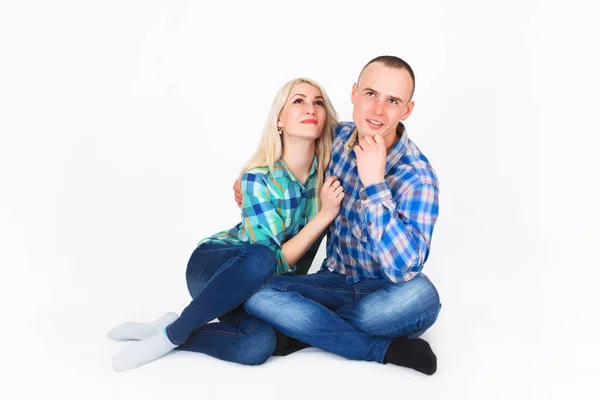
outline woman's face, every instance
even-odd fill
[[[282,110],[277,124],[283,131],[284,135],[301,138],[312,139],[318,138],[322,132],[327,118],[325,105],[325,101],[319,89],[307,83],[300,83],[293,88]]]

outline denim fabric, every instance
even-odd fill
[[[421,274],[409,281],[397,284],[384,279],[370,279],[348,286],[345,276],[334,272],[323,271],[318,273],[305,276],[273,276],[252,296],[245,302],[244,307],[248,313],[264,321],[282,333],[317,347],[350,359],[383,362],[386,350],[393,339],[401,336],[416,337],[425,332],[436,320],[441,307],[437,290],[425,275]]]
[[[184,309],[179,318],[166,328],[166,334],[172,343],[179,345],[178,349],[205,353],[224,360],[253,365],[263,363],[274,351],[276,344],[275,332],[271,327],[246,313],[240,305],[270,276],[276,271],[277,262],[274,252],[265,246],[257,244],[239,245],[203,244],[196,248],[189,261],[186,273],[188,290],[193,299],[189,305]],[[220,318],[218,323],[208,323],[216,318]]]

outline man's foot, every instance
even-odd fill
[[[136,342],[130,344],[113,358],[113,366],[115,371],[119,372],[129,370],[143,365],[165,355],[178,346],[172,343],[168,338],[164,330],[149,338]]]
[[[390,363],[401,366],[411,368],[428,375],[433,375],[437,369],[437,359],[430,346],[425,340],[419,338],[411,339],[405,337],[401,337],[393,340],[388,349],[384,357],[384,364]]]
[[[169,325],[179,317],[176,313],[171,312],[164,315],[160,318],[152,322],[146,323],[125,322],[110,330],[107,336],[110,339],[122,341],[127,340],[143,340],[154,336],[163,331],[165,327]]]
[[[275,330],[277,340],[277,344],[273,356],[285,356],[308,347],[311,347],[311,345],[300,341],[294,338],[288,336],[282,333],[277,330]]]

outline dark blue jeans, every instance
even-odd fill
[[[301,341],[350,359],[383,362],[386,351],[393,339],[402,336],[412,338],[422,335],[436,320],[441,307],[437,290],[425,275],[421,274],[407,282],[396,284],[383,279],[370,279],[348,286],[344,275],[326,271],[304,276],[272,276],[244,305],[248,313],[266,322],[278,331]]]
[[[179,318],[166,328],[166,333],[171,342],[178,345],[177,349],[204,353],[223,360],[252,365],[263,364],[273,352],[276,346],[276,338],[274,330],[263,322],[247,314],[241,305],[246,299],[260,287],[262,283],[276,271],[276,258],[273,252],[265,246],[255,244],[237,245],[204,244],[195,249],[188,263],[186,275],[188,289],[193,299],[189,305],[184,309]],[[216,318],[220,319],[218,323],[208,323]]]

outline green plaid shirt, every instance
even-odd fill
[[[295,236],[318,212],[316,187],[317,181],[317,159],[315,155],[310,172],[304,184],[299,182],[281,159],[274,164],[273,171],[266,167],[255,168],[243,174],[241,178],[241,189],[243,196],[241,211],[242,215],[242,222],[229,230],[220,232],[199,242],[198,246],[205,243],[222,244],[238,244],[255,243],[265,245],[275,252],[278,261],[277,273],[281,274],[295,272],[300,261],[293,267],[289,266],[281,250],[282,244]],[[307,254],[314,257],[320,241],[318,239]],[[311,265],[308,261],[308,266],[303,265],[301,273],[305,273]]]

